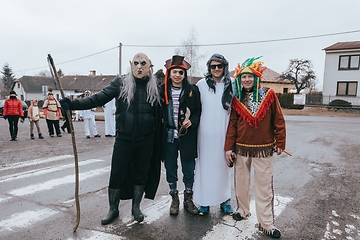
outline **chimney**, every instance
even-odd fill
[[[96,76],[96,70],[91,70],[90,73],[91,76]]]

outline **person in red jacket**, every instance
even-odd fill
[[[22,109],[22,104],[21,100],[18,99],[17,96],[16,92],[12,90],[8,99],[5,100],[3,112],[3,118],[8,120],[9,124],[9,128],[11,139],[10,141],[16,141],[17,139],[18,127],[18,123],[20,116],[24,121],[24,113]]]

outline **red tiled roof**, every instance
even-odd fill
[[[327,51],[332,50],[339,50],[356,49],[360,49],[360,41],[353,41],[351,42],[338,42],[330,46],[323,49],[323,50]]]

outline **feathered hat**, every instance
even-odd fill
[[[167,104],[169,103],[168,96],[168,79],[170,74],[170,70],[174,68],[181,68],[185,70],[185,74],[188,69],[190,69],[191,65],[186,61],[184,60],[184,56],[175,55],[170,59],[166,60],[164,66],[166,68],[166,72],[164,78],[164,87],[165,103]],[[185,77],[186,79],[186,74]]]
[[[242,88],[241,79],[241,75],[246,74],[251,74],[254,76],[253,97],[254,101],[257,102],[260,100],[259,97],[259,90],[261,87],[260,82],[263,77],[262,73],[267,69],[263,66],[263,62],[259,61],[255,61],[258,59],[262,57],[263,56],[259,56],[259,57],[248,58],[247,60],[240,65],[239,63],[235,69],[235,73],[234,75],[237,93],[236,91],[235,96],[237,96],[239,100],[241,100]]]

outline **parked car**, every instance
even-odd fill
[[[24,113],[24,117],[27,118],[28,114],[28,107],[25,101],[22,101],[22,106]],[[5,99],[1,99],[3,100],[0,100],[0,115],[1,117],[3,112]]]

